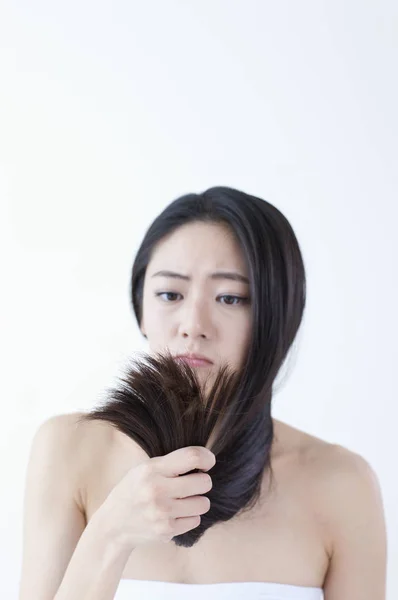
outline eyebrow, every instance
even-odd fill
[[[248,284],[249,284],[249,279],[246,277],[236,272],[226,271],[220,271],[212,273],[207,277],[213,280],[225,279],[242,282]],[[185,280],[190,281],[191,277],[167,270],[159,271],[152,275],[152,277],[160,276],[173,278]]]

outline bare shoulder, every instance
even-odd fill
[[[342,502],[336,503],[336,499],[344,497],[346,502],[349,495],[351,500],[358,499],[358,494],[364,493],[373,494],[380,489],[379,480],[371,464],[360,454],[338,444],[330,443],[314,443],[308,448],[307,457],[307,465],[317,484],[316,488],[323,499],[333,498],[333,506],[338,506]]]
[[[351,534],[358,544],[368,544],[371,538],[374,546],[381,553],[385,552],[385,527],[382,495],[378,477],[370,463],[360,454],[338,444],[316,442],[308,447],[306,458],[307,471],[312,481],[311,489],[313,509],[322,530],[326,548],[330,557],[341,551],[344,545],[349,546]]]
[[[324,479],[330,483],[330,476],[333,475],[338,478],[344,473],[349,474],[361,473],[375,478],[374,472],[369,462],[361,455],[345,447],[338,444],[332,443],[280,421],[274,419],[274,429],[278,444],[277,446],[279,454],[288,456],[307,468],[312,476],[316,475],[316,480],[320,482]]]
[[[83,413],[66,413],[51,416],[42,422],[35,434],[35,438],[44,437],[52,437],[60,442],[56,445],[61,452],[69,452],[75,449],[75,452],[71,452],[69,458],[73,458],[73,455],[78,455],[79,445],[76,445],[83,439],[82,430],[86,431],[85,423],[79,423],[79,416]]]
[[[332,444],[322,450],[318,456],[313,456],[310,464],[315,482],[315,505],[319,522],[322,528],[329,558],[329,565],[324,584],[325,596],[334,600],[342,597],[385,598],[385,590],[387,555],[387,535],[382,493],[378,477],[370,463],[361,455],[337,444]]]
[[[89,420],[85,418],[88,413],[82,412],[75,412],[52,416],[43,423],[42,427],[52,428],[64,439],[69,441],[69,445],[76,448],[74,455],[81,466],[84,465],[85,461],[90,462],[94,456],[104,453],[109,453],[116,444],[124,443],[127,446],[129,440],[133,446],[133,441],[119,432],[111,423],[101,420]],[[126,441],[121,439],[126,437]]]
[[[329,442],[274,419],[276,433],[279,440],[279,455],[283,457],[281,463],[286,465],[291,480],[299,478],[307,492],[307,499],[315,518],[318,523],[327,553],[331,556],[339,542],[338,537],[343,535],[352,520],[354,514],[357,520],[362,518],[364,524],[371,519],[375,529],[375,536],[379,535],[379,539],[383,537],[384,519],[381,491],[378,478],[371,464],[361,455],[341,445]]]
[[[91,465],[93,453],[99,446],[99,427],[93,427],[93,424],[82,419],[84,413],[80,412],[53,415],[46,419],[40,426],[36,434],[37,438],[54,440],[50,447],[60,454],[62,458],[59,463],[64,471],[63,475],[68,481],[70,486],[73,486],[75,499],[80,509],[84,512],[84,494],[86,477]]]
[[[98,419],[92,420],[88,420],[84,418],[86,413],[82,412],[78,412],[70,415],[63,415],[69,419],[69,427],[75,430],[78,430],[78,434],[90,460],[96,459],[103,463],[106,457],[112,458],[114,455],[117,460],[123,461],[123,456],[129,456],[127,458],[147,456],[138,443],[127,435],[123,433],[114,425],[110,422]]]
[[[101,487],[105,482],[114,483],[130,468],[148,457],[142,448],[131,438],[117,429],[112,423],[100,419],[90,420],[85,419],[86,413],[80,412],[59,416],[60,426],[73,441],[76,449],[73,455],[72,466],[75,470],[79,496],[82,508],[86,514],[89,504],[89,498],[96,494],[99,483]]]
[[[47,449],[51,447],[51,452],[56,452],[59,458],[57,463],[63,470],[63,477],[74,490],[74,497],[81,510],[84,510],[87,481],[90,477],[96,462],[101,459],[112,446],[114,437],[113,429],[109,424],[96,421],[89,421],[84,419],[85,413],[81,412],[74,412],[54,415],[42,422],[35,434],[33,443]]]

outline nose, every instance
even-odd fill
[[[197,300],[190,302],[186,301],[184,308],[181,313],[181,318],[179,327],[181,335],[185,338],[190,337],[194,338],[198,337],[205,338],[210,338],[210,321],[204,303]]]

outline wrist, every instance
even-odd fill
[[[103,543],[122,552],[131,553],[135,547],[127,537],[123,531],[116,531],[112,523],[107,505],[104,503],[94,514],[91,519],[89,525],[91,525],[94,531],[99,543]]]

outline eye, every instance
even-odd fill
[[[247,297],[243,297],[232,295],[224,295],[219,297],[220,298],[226,298],[236,300],[241,302],[230,303],[232,302],[221,303],[224,304],[225,304],[229,306],[235,306],[239,304],[245,304],[249,302],[249,298]]]
[[[174,292],[159,292],[154,294],[156,295],[154,296],[159,297],[165,295],[171,296],[175,296],[179,295],[178,293]],[[168,300],[164,300],[167,302],[168,302]]]
[[[241,305],[248,304],[250,300],[248,297],[242,297],[229,294],[225,294],[218,297],[218,299],[223,298],[229,300],[221,303],[227,306],[236,306]],[[175,292],[167,291],[160,292],[154,293],[156,297],[168,296],[168,299],[164,298],[163,299],[164,302],[169,303],[176,299],[175,296],[181,296],[181,294]],[[169,297],[172,296],[172,298]]]

